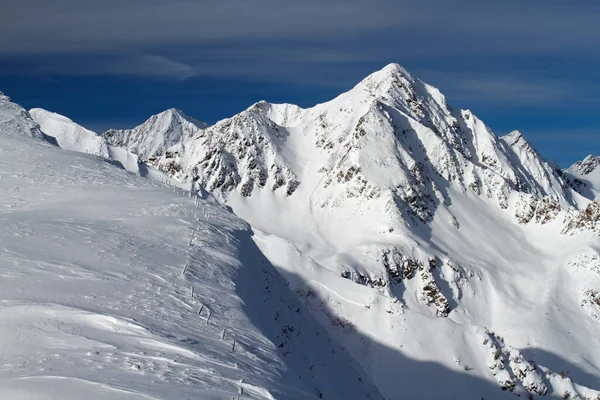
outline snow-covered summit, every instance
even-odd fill
[[[152,116],[142,124],[132,129],[122,130],[112,129],[105,132],[102,135],[110,145],[116,146],[124,148],[130,152],[146,159],[152,156],[160,156],[170,147],[182,141],[195,135],[207,125],[186,115],[182,111],[172,108]]]
[[[41,379],[68,394],[96,390],[100,399],[123,389],[134,398],[146,393],[158,398],[205,397],[230,398],[235,390],[250,398],[380,398],[467,398],[473,394],[488,399],[539,396],[596,398],[600,373],[600,352],[597,347],[600,298],[599,254],[600,206],[587,193],[597,167],[582,175],[594,161],[586,159],[575,171],[563,171],[542,157],[518,131],[499,138],[468,110],[453,110],[439,91],[393,63],[329,102],[305,109],[289,104],[256,103],[237,115],[206,128],[173,109],[155,116],[140,127],[106,136],[125,149],[107,144],[108,153],[136,151],[150,164],[187,185],[208,190],[252,225],[254,243],[248,226],[215,202],[192,201],[92,157],[64,152],[21,137],[32,135],[22,126],[36,125],[27,112],[10,103],[12,129],[0,143],[7,156],[0,158],[2,180],[4,237],[5,305],[0,311],[0,336],[16,344],[3,354],[10,368],[0,369],[0,396],[11,398],[24,390],[32,398]],[[45,132],[59,139],[63,147],[85,152],[91,140],[99,137],[67,118],[41,110],[31,110]],[[277,275],[263,254],[279,269],[285,280]],[[32,360],[39,360],[40,370],[31,368]],[[61,354],[42,359],[38,354]]]

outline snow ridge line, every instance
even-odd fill
[[[189,302],[193,309],[194,303],[198,300],[200,304],[197,314],[197,316],[204,320],[205,324],[218,328],[218,322],[215,324],[210,324],[213,313],[205,302],[198,298],[198,296],[192,283],[190,282],[190,293]],[[193,261],[191,251],[195,243],[195,236],[200,227],[200,220],[196,212],[194,218],[197,224],[192,227],[190,238],[186,253],[186,262],[181,273],[181,278],[186,285],[189,281],[187,277],[188,268]],[[201,197],[196,193],[192,193],[192,191],[185,191],[167,182],[164,183],[172,188],[173,192],[184,197],[193,198],[197,210],[199,210]],[[221,341],[227,342],[227,336],[231,339],[232,331],[230,335],[226,335],[227,331],[227,327],[223,327],[219,336]],[[235,396],[232,397],[232,400],[239,400],[244,394],[244,387],[238,384],[238,390]],[[234,337],[231,346],[231,353],[235,353],[236,347],[240,345]],[[203,216],[206,221],[210,220],[210,213],[203,206]],[[229,237],[227,241],[229,244]]]

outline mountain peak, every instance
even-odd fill
[[[398,63],[389,63],[379,71],[392,71],[398,73],[398,72],[406,75],[410,75],[410,74],[407,69],[406,69]]]
[[[378,71],[374,72],[371,76],[383,78],[393,77],[399,75],[408,77],[412,78],[412,75],[403,67],[397,63],[388,64]]]
[[[147,158],[157,155],[161,155],[169,148],[180,143],[186,138],[193,136],[201,130],[206,128],[207,124],[190,117],[180,110],[175,108],[170,108],[152,116],[135,128],[123,130],[117,130],[113,129],[105,132],[102,135],[110,145],[124,148],[131,153]]]
[[[156,119],[159,120],[163,119],[170,120],[185,120],[197,126],[201,129],[204,129],[207,125],[207,124],[194,118],[189,116],[181,110],[176,108],[170,108],[150,117],[148,121],[152,119]]]
[[[168,109],[163,111],[155,115],[164,116],[170,116],[168,117],[181,116],[186,117],[185,113],[182,111],[176,108],[170,108]]]
[[[357,86],[362,87],[366,87],[368,91],[373,92],[373,89],[380,88],[386,90],[391,86],[395,86],[403,80],[413,81],[414,79],[407,70],[397,63],[390,63],[381,69],[369,75],[360,82]]]
[[[261,100],[253,104],[244,111],[251,112],[257,112],[262,113],[268,110],[271,106],[271,104],[264,100]]]
[[[581,175],[588,175],[598,168],[600,165],[600,156],[588,155],[584,160],[576,162],[572,168],[577,170]]]
[[[515,130],[504,136],[504,137],[508,142],[512,142],[513,143],[518,141],[522,139],[524,139],[522,133],[520,132],[521,131]]]
[[[503,140],[510,146],[514,149],[520,148],[526,151],[531,152],[537,154],[537,152],[531,144],[523,135],[520,131],[515,130],[500,138]]]

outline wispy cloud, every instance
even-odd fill
[[[29,58],[23,59],[18,68],[12,70],[12,74],[40,74],[77,76],[82,75],[135,75],[159,77],[166,77],[180,79],[187,79],[197,74],[196,69],[183,63],[175,61],[160,55],[132,53],[95,52],[97,53],[79,54],[75,56],[71,54],[59,54],[45,58],[43,63],[37,63]],[[69,68],[64,68],[67,62]]]
[[[600,32],[600,3],[582,0],[576,5],[556,0],[485,2],[470,0],[447,2],[435,0],[412,1],[404,0],[342,0],[289,2],[277,0],[128,0],[106,0],[99,2],[72,0],[3,0],[0,36],[11,40],[0,40],[0,57],[36,56],[44,64],[44,55],[67,54],[82,58],[94,53],[110,59],[109,53],[133,55],[125,61],[127,73],[147,74],[153,64],[159,72],[169,68],[162,62],[134,62],[138,54],[151,55],[182,64],[199,73],[210,74],[220,70],[242,73],[243,68],[256,75],[270,76],[276,64],[278,73],[283,76],[291,69],[300,73],[315,63],[337,63],[347,68],[362,60],[369,62],[400,61],[416,57],[438,57],[438,61],[468,54],[564,54],[598,52]],[[121,69],[109,62],[100,60],[106,67],[106,73],[121,73]],[[89,62],[84,67],[95,73],[99,69]],[[64,63],[64,70],[75,69]]]

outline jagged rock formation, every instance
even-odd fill
[[[600,157],[595,157],[589,154],[583,161],[579,161],[574,164],[572,168],[578,171],[582,175],[588,175],[595,171],[600,165]]]
[[[268,188],[273,191],[280,189],[288,195],[292,195],[299,183],[288,165],[277,155],[276,140],[282,140],[284,130],[264,115],[265,103],[259,103],[232,118],[221,121],[172,147],[161,157],[155,158],[158,154],[153,154],[150,159],[151,165],[181,181],[193,181],[211,191],[218,191],[224,195],[237,188],[242,196],[250,196],[255,188]]]
[[[600,201],[593,201],[584,209],[578,212],[573,211],[573,215],[569,218],[566,226],[563,231],[565,233],[569,233],[571,234],[583,231],[590,231],[600,233]]]
[[[531,195],[521,194],[520,197],[520,201],[516,203],[515,217],[520,224],[527,224],[533,221],[542,225],[554,220],[562,210],[560,204],[555,200],[549,197],[545,197],[541,199]]]
[[[524,358],[524,357],[518,350],[505,345],[503,339],[492,332],[485,331],[480,333],[483,338],[483,345],[488,347],[491,351],[491,358],[489,361],[489,367],[493,375],[496,379],[502,390],[509,391],[520,397],[523,394],[527,394],[530,398],[532,394],[543,396],[548,393],[548,389],[542,377],[543,372],[537,370],[536,366]]]

